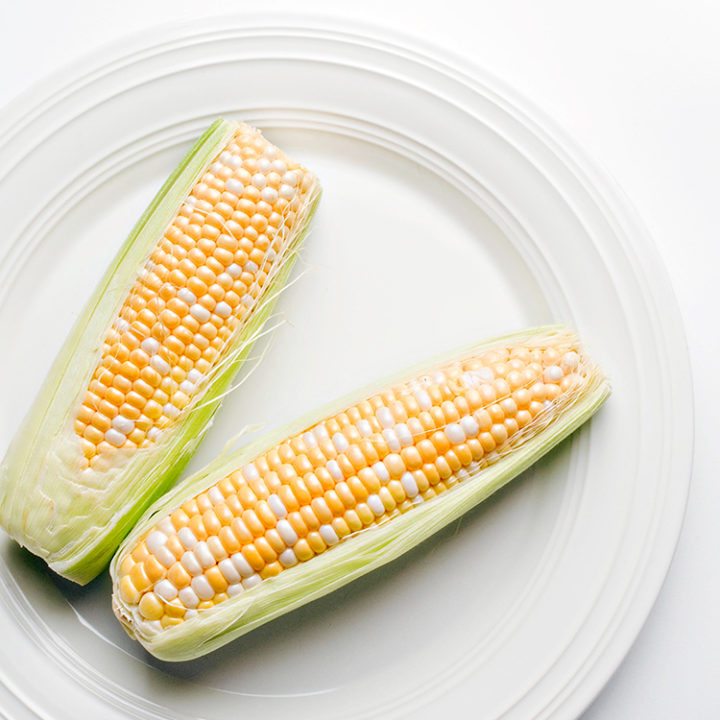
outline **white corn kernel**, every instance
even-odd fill
[[[166,546],[161,547],[154,553],[157,560],[166,568],[170,568],[176,561],[176,557]]]
[[[178,298],[186,304],[186,305],[191,306],[196,303],[198,297],[187,288],[181,288],[177,294]]]
[[[385,512],[385,508],[380,498],[377,494],[372,494],[368,496],[367,501],[368,506],[377,517],[382,516]]]
[[[390,479],[390,475],[386,465],[382,462],[376,462],[372,467],[372,469],[380,480],[382,484],[388,483]]]
[[[295,195],[295,190],[291,186],[286,184],[282,184],[279,189],[279,196],[286,200],[292,200]]]
[[[553,365],[546,368],[544,374],[544,378],[545,382],[549,383],[558,382],[562,379],[564,375],[563,371],[558,365]]]
[[[210,318],[210,311],[205,307],[201,305],[196,303],[190,309],[190,313],[198,322],[202,323],[206,323]]]
[[[240,582],[241,576],[237,571],[233,563],[230,559],[223,559],[218,564],[218,568],[226,580],[231,584]]]
[[[383,428],[391,428],[394,424],[394,420],[392,415],[389,409],[384,406],[380,406],[377,410],[375,414],[378,421]]]
[[[192,550],[194,548],[198,541],[191,529],[187,527],[182,527],[177,533],[178,538],[183,547],[188,550]]]
[[[578,367],[580,359],[578,353],[573,351],[570,351],[564,355],[561,361],[562,367],[569,371],[576,369]]]
[[[167,601],[173,600],[179,594],[177,589],[168,579],[162,579],[154,586],[154,592]]]
[[[462,428],[459,424],[455,423],[449,423],[445,428],[445,433],[452,444],[459,444],[464,442],[466,438],[465,434]]]
[[[154,530],[148,534],[146,541],[146,545],[150,553],[155,554],[162,548],[164,548],[168,538],[164,533],[158,530]]]
[[[262,582],[262,578],[256,573],[248,577],[243,580],[242,583],[245,589],[250,589],[258,585]]]
[[[287,510],[284,504],[278,495],[273,493],[274,494],[269,495],[267,499],[268,504],[275,516],[281,519],[287,517]]]
[[[409,472],[405,472],[401,478],[401,483],[403,487],[408,498],[412,499],[418,495],[419,490],[417,484],[413,475]]]
[[[232,313],[232,308],[225,302],[221,300],[216,306],[214,311],[216,315],[223,319],[229,318]]]
[[[338,453],[344,453],[349,447],[349,443],[345,435],[340,432],[338,432],[333,435],[332,440],[335,447]]]
[[[201,600],[210,600],[215,596],[215,592],[205,576],[201,575],[193,578],[191,584],[192,589]]]
[[[112,427],[124,435],[127,435],[133,431],[135,424],[132,420],[121,415],[117,415],[112,422]]]
[[[280,554],[279,558],[279,562],[285,567],[291,567],[297,564],[297,557],[292,549],[288,548]]]
[[[178,596],[183,605],[187,608],[192,609],[196,608],[199,603],[199,598],[191,587],[186,587],[179,591]],[[188,619],[188,613],[184,616]]]
[[[228,554],[218,536],[215,535],[208,538],[206,542],[209,550],[216,562],[224,559],[228,557]]]
[[[156,371],[162,375],[166,375],[170,373],[171,367],[161,356],[156,354],[152,356],[150,360],[150,364]]]
[[[231,178],[226,181],[225,186],[226,190],[236,195],[241,196],[245,189],[242,183],[234,178]]]
[[[192,551],[186,551],[182,556],[180,561],[185,570],[191,575],[196,576],[201,574],[203,569],[195,555]]]
[[[276,529],[285,543],[291,546],[297,543],[298,537],[291,525],[287,520],[280,520],[277,524]]]
[[[467,415],[460,419],[460,425],[467,438],[474,438],[479,434],[480,430],[479,426],[476,420],[471,416]]]
[[[411,433],[409,429],[405,423],[397,423],[394,428],[395,433],[402,447],[410,447],[413,443],[413,438]]]
[[[105,434],[105,440],[112,445],[116,447],[122,447],[127,439],[125,435],[112,428],[107,430]]]
[[[325,524],[320,526],[319,530],[318,530],[323,540],[330,546],[339,543],[339,538],[336,532],[332,526],[328,524]]]
[[[252,575],[254,571],[242,554],[238,552],[234,554],[230,558],[234,566],[243,578],[246,578]]]
[[[193,550],[193,552],[198,562],[203,569],[207,569],[215,564],[215,560],[205,541],[200,541]]]
[[[224,503],[225,498],[218,488],[217,486],[212,486],[207,492],[208,499],[215,505],[220,503]]]
[[[340,482],[345,478],[337,462],[334,459],[327,462],[326,467],[328,471],[336,482]]]
[[[244,477],[247,482],[255,482],[259,480],[260,476],[258,471],[256,467],[253,463],[247,463],[242,469],[242,473]]]
[[[170,403],[166,403],[163,407],[163,411],[166,416],[172,419],[177,418],[180,414],[180,410],[174,405]]]
[[[326,428],[321,423],[315,427],[312,431],[318,441],[321,441],[329,439],[329,434]]]
[[[382,432],[383,437],[387,443],[390,450],[395,453],[399,453],[402,448],[400,441],[393,429],[389,428],[385,428]]]
[[[426,390],[421,389],[414,392],[414,396],[417,401],[420,408],[424,411],[430,410],[432,406],[432,402],[430,397]]]
[[[175,534],[175,528],[170,518],[165,516],[157,525],[157,529],[164,533],[168,537],[173,534]]]

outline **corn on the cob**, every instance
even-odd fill
[[[280,152],[256,130],[240,123],[219,120],[203,135],[157,195],[121,249],[74,328],[0,468],[0,523],[20,542],[68,578],[83,583],[93,578],[107,563],[120,541],[151,501],[167,489],[193,451],[286,280],[320,193],[315,176]]]
[[[180,485],[157,504],[131,533],[111,563],[114,611],[122,623],[150,652],[165,660],[183,660],[206,653],[268,620],[325,593],[398,556],[493,492],[562,439],[597,409],[610,391],[606,381],[570,332],[559,328],[543,328],[476,346],[411,371],[393,381],[345,399],[283,429],[228,458],[223,458]]]

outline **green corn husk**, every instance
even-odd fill
[[[232,381],[271,312],[274,300],[286,283],[318,202],[321,191],[316,181],[303,208],[305,219],[290,244],[274,278],[265,285],[260,301],[220,356],[216,369],[169,431],[164,431],[153,447],[137,449],[118,466],[84,476],[78,470],[79,446],[73,425],[75,414],[100,356],[103,334],[112,323],[138,273],[190,191],[239,126],[237,122],[219,119],[200,137],[156,195],[117,254],[78,319],[53,364],[38,395],[15,436],[0,468],[0,524],[22,545],[46,560],[52,569],[77,583],[86,584],[101,572],[120,543],[145,509],[171,486],[194,451]]]
[[[184,661],[206,654],[272,619],[331,592],[400,556],[481,502],[535,462],[594,414],[610,394],[610,385],[603,372],[584,355],[588,381],[560,407],[550,420],[496,460],[436,497],[412,508],[405,513],[351,535],[319,555],[288,569],[176,626],[146,633],[133,622],[131,609],[122,601],[117,586],[119,568],[123,559],[160,518],[283,440],[302,431],[392,384],[426,372],[449,361],[505,343],[533,342],[541,346],[578,342],[573,332],[561,326],[547,326],[503,336],[453,351],[391,376],[318,409],[235,452],[218,457],[210,464],[181,483],[150,508],[120,547],[110,566],[114,586],[113,609],[126,631],[155,656],[165,661]]]

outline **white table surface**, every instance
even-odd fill
[[[470,0],[427,3],[422,0],[366,0],[343,7],[328,0],[276,1],[263,4],[224,0],[127,0],[111,3],[88,0],[30,0],[24,3],[4,3],[0,13],[0,106],[49,72],[131,32],[178,20],[249,10],[276,11],[279,23],[288,11],[313,17],[339,16],[396,28],[454,51],[504,79],[556,120],[620,183],[650,230],[669,271],[684,319],[693,368],[696,398],[696,444],[692,487],[683,531],[667,580],[645,627],[621,667],[582,718],[586,720],[646,719],[663,720],[720,718],[720,576],[717,552],[720,547],[720,484],[716,471],[720,463],[720,445],[716,438],[720,401],[713,362],[720,353],[720,335],[714,322],[720,303],[720,217],[717,198],[720,189],[720,43],[718,39],[720,5],[712,0],[605,0],[593,3],[574,0]]]

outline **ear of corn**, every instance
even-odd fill
[[[211,651],[267,621],[331,591],[401,555],[490,495],[563,439],[597,410],[609,393],[608,382],[568,330],[554,326],[498,338],[431,361],[324,407],[231,455],[221,457],[169,493],[152,508],[129,535],[111,563],[114,611],[127,630],[158,658],[184,661]]]
[[[114,259],[71,332],[0,467],[0,522],[8,532],[62,575],[82,584],[90,580],[106,565],[120,541],[151,502],[169,488],[192,453],[269,314],[275,298],[285,284],[320,194],[316,178],[265,140],[258,131],[239,123],[219,119],[205,132],[157,194]]]

